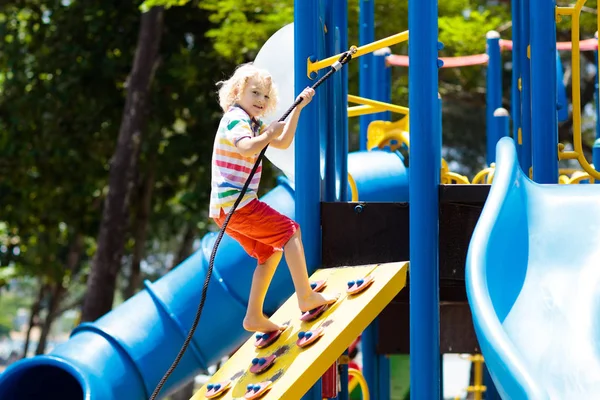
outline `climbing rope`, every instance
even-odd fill
[[[170,367],[156,387],[149,400],[155,400],[168,378],[173,372],[183,356],[192,339],[200,319],[205,302],[209,283],[212,273],[217,250],[230,219],[245,193],[257,169],[261,162],[268,147],[267,144],[260,153],[238,197],[225,219],[216,239],[211,255],[207,274],[202,291],[200,301],[191,329],[187,336],[181,349]],[[349,50],[341,54],[338,60],[332,64],[328,72],[316,82],[311,88],[316,89],[328,78],[345,64],[349,62],[357,51],[357,47],[353,46]],[[279,120],[279,122],[283,122],[289,115],[304,99],[298,98]]]

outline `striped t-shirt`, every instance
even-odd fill
[[[258,156],[245,157],[240,154],[236,146],[237,142],[243,138],[257,137],[265,126],[261,120],[253,120],[240,106],[232,106],[222,117],[214,141],[212,160],[212,179],[209,217],[219,217],[221,208],[227,214],[237,199],[251,171]],[[262,161],[254,175],[242,200],[236,210],[241,208],[257,197],[258,188],[261,176],[262,166]]]

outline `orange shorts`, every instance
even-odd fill
[[[255,199],[240,209],[236,210],[230,219],[226,228],[226,233],[240,244],[250,256],[257,259],[259,264],[263,264],[277,251],[282,251],[285,245],[299,228],[298,223],[275,210],[267,204],[261,201]],[[225,212],[221,209],[219,217],[214,219],[218,226],[221,228],[226,217]]]

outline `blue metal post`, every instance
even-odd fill
[[[375,0],[359,0],[359,45],[369,44],[375,40],[374,17],[374,12],[375,8],[374,4]],[[367,98],[372,98],[371,81],[371,73],[373,58],[373,54],[365,54],[359,58],[359,96]],[[367,129],[369,124],[373,119],[372,115],[364,115],[359,117],[360,125],[359,150],[366,150],[367,138]]]
[[[376,318],[363,332],[361,336],[362,371],[368,387],[370,397],[376,399],[380,399],[378,380],[379,371],[375,348],[377,343],[377,329],[378,321]]]
[[[297,128],[298,132],[295,138],[295,211],[296,219],[301,227],[302,237],[307,265],[311,268],[320,266],[321,258],[320,203],[321,197],[320,158],[320,145],[319,124],[320,110],[317,101],[304,109]],[[309,57],[316,62],[321,44],[319,42],[321,26],[319,9],[319,0],[305,0],[295,3],[294,12],[294,52],[295,64],[294,79],[296,95],[300,93],[304,88],[313,84],[307,75],[306,61]],[[321,400],[321,387],[320,379],[303,398],[307,400]]]
[[[522,125],[521,118],[521,91],[520,87],[521,77],[521,38],[520,34],[521,16],[521,9],[520,0],[512,0],[511,8],[512,12],[512,75],[511,98],[511,111],[513,124],[512,125],[513,138],[517,146],[517,152],[520,165],[522,165],[521,159],[522,155],[521,129]]]
[[[347,107],[348,85],[348,68],[346,67],[335,74],[333,97],[336,143],[335,154],[336,152],[336,187],[336,201],[346,201],[348,197],[348,161],[347,157],[348,153],[348,120]],[[333,2],[333,20],[335,28],[335,49],[334,53],[338,54],[348,49],[348,0],[329,0]]]
[[[497,133],[493,131],[494,127],[494,113],[497,108],[502,107],[502,64],[500,47],[499,43],[500,35],[497,31],[490,31],[486,34],[487,46],[488,62],[486,78],[486,85],[487,87],[486,94],[486,161],[488,166],[495,160],[495,149],[498,138]]]
[[[329,99],[323,107],[328,110],[323,117],[329,121],[326,131],[327,138],[325,152],[326,156],[325,169],[325,189],[324,200],[329,202],[336,201],[348,201],[347,161],[348,147],[348,127],[347,104],[348,86],[347,67],[344,67],[325,82]],[[326,7],[326,23],[329,28],[326,37],[326,57],[340,53],[348,48],[347,28],[348,24],[347,17],[347,0],[328,0]]]
[[[339,88],[335,87],[339,84],[339,72],[327,79],[322,86],[324,90],[321,97],[322,103],[320,108],[325,111],[321,118],[327,120],[327,126],[325,130],[320,133],[326,137],[324,146],[325,152],[324,175],[325,183],[324,187],[323,200],[327,202],[331,202],[336,201],[336,182],[338,165],[337,164],[337,149],[340,136],[338,131],[340,126],[339,113],[339,104],[333,99],[339,95]],[[325,37],[325,56],[327,57],[336,53],[338,43],[337,38],[335,20],[335,12],[332,1],[328,1],[325,8],[325,23],[329,29]]]
[[[390,361],[388,357],[377,353],[377,343],[379,335],[379,321],[377,317],[363,332],[361,338],[361,346],[363,373],[369,389],[369,394],[371,398],[378,399],[390,399]]]
[[[304,110],[298,124],[298,133],[295,138],[295,174],[296,218],[301,227],[307,264],[312,267],[319,266],[321,261],[321,252],[320,245],[321,241],[319,221],[320,207],[320,152],[319,127],[320,111],[316,104],[310,104]],[[295,10],[295,84],[296,95],[314,82],[307,77],[306,62],[308,57],[316,61],[315,52],[318,46],[318,39],[317,30],[320,29],[319,16],[314,10],[318,7],[319,0],[306,0],[296,3]]]
[[[349,395],[348,386],[349,380],[348,367],[349,369],[348,363],[344,362],[339,364],[338,369],[339,373],[340,385],[341,383],[340,390],[338,396],[338,400],[349,400]],[[344,358],[348,359],[348,350],[346,349],[343,354]]]
[[[379,372],[378,379],[379,377],[378,388],[380,399],[386,399],[386,400],[391,398],[390,379],[391,379],[390,372],[391,370],[389,357],[386,355],[378,355],[378,366]]]
[[[432,110],[440,111],[438,96],[438,0],[409,0],[409,56],[410,60],[409,77],[409,87],[418,89],[409,91],[410,127],[411,137],[409,178],[410,182],[409,201],[410,206],[409,217],[414,223],[410,224],[410,393],[412,399],[440,399],[440,373],[438,259],[439,246],[438,242],[439,206],[438,189],[440,181],[441,155],[441,137],[439,120],[432,117]]]
[[[531,96],[530,79],[531,75],[530,62],[528,55],[528,50],[530,43],[530,31],[529,27],[530,17],[530,0],[521,0],[521,17],[520,32],[521,46],[519,50],[519,54],[521,62],[521,108],[522,112],[521,119],[521,141],[522,145],[521,152],[521,168],[528,177],[532,161],[531,136]],[[554,81],[551,85],[555,85]],[[536,71],[540,73],[543,71]]]
[[[489,151],[488,156],[490,157],[488,161],[488,165],[495,162],[496,148],[497,143],[502,137],[506,136],[510,136],[509,120],[510,120],[508,111],[501,107],[494,110],[491,121],[489,122],[489,126],[488,135],[490,135],[491,141],[494,143]]]
[[[536,16],[531,19],[531,70],[536,72],[531,75],[532,125],[532,148],[533,180],[539,183],[558,183],[558,124],[557,101],[556,51],[555,0],[530,0],[531,14]]]

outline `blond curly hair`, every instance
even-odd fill
[[[217,82],[217,86],[221,86],[218,92],[219,99],[219,103],[223,111],[226,112],[233,105],[240,100],[240,96],[244,91],[248,82],[252,78],[264,89],[268,91],[269,100],[265,107],[262,115],[268,114],[275,110],[278,102],[278,93],[276,87],[272,82],[272,78],[269,72],[255,66],[250,62],[237,67],[233,75],[227,80]]]

